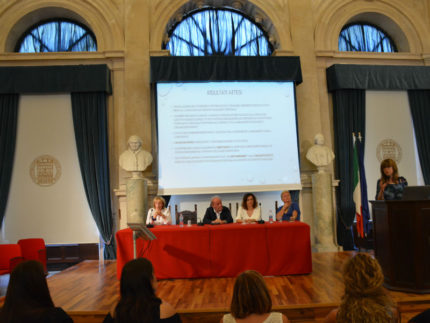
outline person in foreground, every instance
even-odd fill
[[[211,200],[211,204],[209,208],[207,208],[207,209],[204,216],[203,221],[204,224],[217,224],[232,223],[233,221],[230,211],[228,208],[222,205],[222,201],[220,197],[218,196],[214,196]]]
[[[154,274],[151,262],[145,258],[138,258],[128,262],[123,268],[120,283],[120,299],[113,311],[113,316],[110,312],[104,319],[104,323],[116,322],[120,323],[177,323],[182,321],[172,306],[156,296],[157,280]]]
[[[240,223],[249,223],[256,222],[260,220],[261,220],[261,213],[260,208],[258,205],[257,200],[254,194],[250,193],[246,193],[243,197],[241,206],[239,207],[235,221],[235,222]]]
[[[236,279],[230,308],[232,313],[224,315],[220,322],[221,323],[282,323],[289,322],[286,316],[281,313],[275,312],[271,312],[272,306],[272,301],[262,275],[256,271],[252,270],[247,270],[239,275]]]
[[[171,224],[171,217],[169,208],[166,208],[165,205],[166,203],[163,197],[159,196],[156,196],[153,200],[153,208],[149,208],[147,216],[146,224],[153,224],[157,225],[164,224]]]
[[[382,285],[384,281],[384,277],[380,266],[376,259],[365,253],[358,253],[346,263],[343,272],[343,276],[345,288],[340,306],[329,313],[324,323],[341,322],[380,323],[387,323],[398,322],[398,312],[393,301]]]
[[[399,200],[402,198],[403,192],[404,187],[408,185],[407,181],[405,178],[398,175],[398,169],[395,161],[391,159],[386,159],[381,162],[380,169],[381,177],[377,182],[376,196],[375,199],[378,200]]]
[[[430,322],[430,309],[428,309],[415,316],[408,322],[410,323],[426,323]]]
[[[11,273],[9,282],[3,307],[0,311],[0,322],[5,323],[19,323],[23,322],[30,323],[58,323],[69,323],[74,321],[61,308],[55,307],[51,298],[45,276],[43,265],[39,261],[32,260],[25,261],[17,265]]]
[[[291,221],[300,220],[300,209],[297,203],[293,202],[292,203],[290,192],[288,191],[283,191],[281,194],[281,199],[284,203],[285,204],[277,209],[276,218],[279,221]]]

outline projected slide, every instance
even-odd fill
[[[210,82],[206,83],[157,83],[157,110],[159,166],[159,194],[179,194],[218,193],[291,189],[301,189],[300,177],[294,92],[294,84],[290,82]]]

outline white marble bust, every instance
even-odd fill
[[[151,164],[153,160],[152,155],[148,152],[142,149],[142,141],[140,137],[136,135],[132,135],[128,140],[128,149],[121,154],[119,160],[119,164],[124,170],[134,172],[138,172],[143,171]]]
[[[314,140],[314,146],[310,147],[306,155],[306,158],[317,167],[319,172],[323,172],[325,167],[330,164],[333,160],[335,156],[330,148],[323,143],[325,143],[324,136],[320,133],[315,135]]]

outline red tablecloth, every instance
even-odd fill
[[[249,224],[232,224],[213,226],[209,225],[201,226],[160,226],[150,229],[158,239],[151,241],[137,240],[137,256],[149,258],[154,265],[156,277],[160,279],[173,278],[223,277],[233,277],[247,269],[254,269],[265,275],[281,275],[310,273],[312,269],[310,237],[310,227],[302,222],[281,222],[283,223]],[[121,271],[125,263],[133,258],[133,242],[131,229],[124,229],[116,232],[117,246],[117,275],[119,279]]]

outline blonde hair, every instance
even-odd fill
[[[165,208],[166,204],[165,200],[164,198],[160,196],[155,196],[157,197],[154,197],[153,201],[153,205],[155,208],[155,203],[157,200],[162,202],[163,204],[163,208]]]
[[[291,197],[291,194],[289,190],[286,190],[282,191],[280,195],[282,199],[282,195],[285,193],[288,193]]]
[[[394,304],[391,298],[386,292],[383,287],[384,277],[382,270],[377,260],[365,253],[359,253],[349,260],[344,267],[343,274],[345,289],[336,319],[337,322],[351,322],[378,323],[393,322],[394,315]]]

